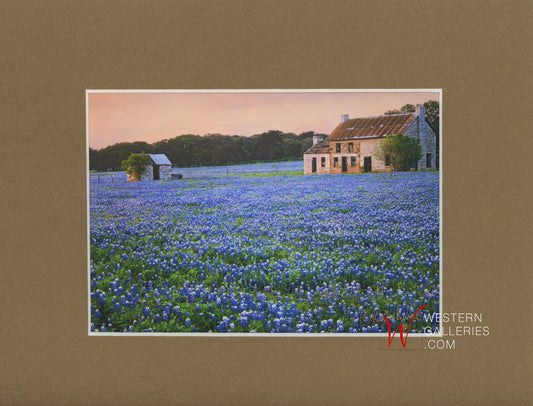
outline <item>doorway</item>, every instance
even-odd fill
[[[342,172],[347,172],[347,157],[342,157]]]
[[[364,172],[371,172],[372,170],[372,168],[371,157],[365,157],[364,160]]]
[[[312,158],[312,173],[316,173],[317,169],[317,158]]]
[[[160,178],[160,169],[158,165],[154,165],[153,168],[153,180],[159,180]]]

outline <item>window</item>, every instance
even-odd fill
[[[352,167],[356,166],[356,157],[351,157],[351,165]]]
[[[325,167],[325,157],[322,157],[321,160],[321,167]]]
[[[334,159],[334,165],[332,166],[337,167],[338,167],[338,159],[336,156]]]
[[[338,154],[341,150],[341,145],[340,143],[336,143],[336,151]]]
[[[385,158],[385,166],[390,166],[390,155],[386,155]]]
[[[432,167],[431,164],[431,154],[429,153],[427,154],[426,155],[426,168],[430,168]]]
[[[353,143],[351,142],[349,143],[348,144],[348,152],[353,152]]]

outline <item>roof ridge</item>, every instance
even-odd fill
[[[416,117],[416,113],[409,112],[407,113],[400,113],[396,114],[353,118],[339,124],[329,136],[330,141],[365,138],[372,137],[382,137],[389,134],[403,132],[407,127]]]
[[[411,114],[417,114],[414,112],[407,112],[409,113],[404,113],[386,114],[378,115],[374,116],[370,116],[360,117],[350,118],[347,120],[345,121],[350,121],[360,119],[366,119],[384,117],[395,116]]]

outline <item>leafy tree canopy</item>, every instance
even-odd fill
[[[416,111],[415,110],[415,106],[411,104],[406,104],[399,109],[400,110],[396,109],[390,110],[386,112],[385,111],[385,115],[396,114],[407,113]]]
[[[404,135],[390,134],[378,145],[376,152],[377,157],[380,159],[390,163],[396,171],[404,171],[415,165],[422,157],[422,148],[418,139]]]
[[[150,162],[150,157],[144,153],[132,153],[126,160],[122,161],[121,169],[124,170],[136,180],[141,180],[141,177]]]

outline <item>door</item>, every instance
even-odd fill
[[[347,172],[347,157],[342,157],[342,172]]]
[[[153,168],[153,180],[159,180],[160,178],[160,169],[158,165],[154,165]]]
[[[312,158],[312,173],[316,173],[317,167],[317,158]]]
[[[371,157],[365,157],[364,160],[364,172],[371,172],[372,170]]]

